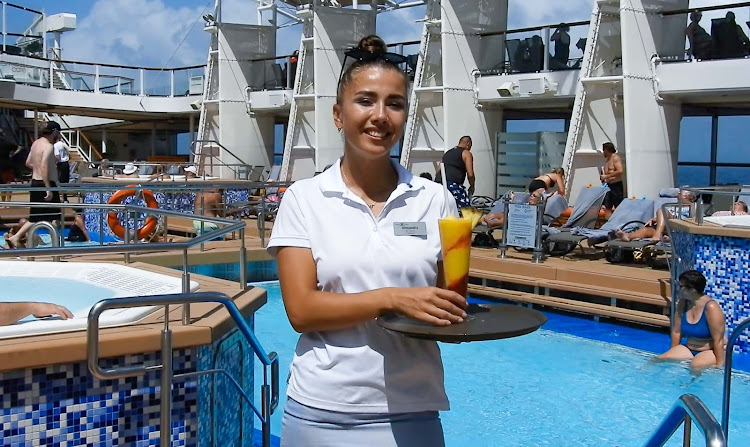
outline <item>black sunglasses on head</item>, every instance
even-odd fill
[[[407,61],[407,57],[397,53],[387,52],[373,52],[357,48],[353,48],[344,52],[345,57],[341,67],[340,74],[338,80],[338,84],[340,84],[346,66],[347,58],[351,58],[355,61],[360,61],[369,62],[378,60],[382,60],[397,67]]]

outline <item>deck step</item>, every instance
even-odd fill
[[[473,284],[469,284],[469,292],[476,295],[503,299],[513,301],[547,306],[569,311],[614,318],[627,321],[664,327],[669,327],[670,321],[668,316],[647,312],[594,303],[517,291],[500,289]]]
[[[474,269],[470,269],[469,276],[475,278],[486,279],[567,292],[579,293],[585,295],[609,298],[614,298],[618,300],[629,301],[664,307],[667,308],[670,306],[670,298],[657,294],[651,294],[618,288],[601,286],[576,282],[556,280],[552,279],[495,272],[486,270]]]

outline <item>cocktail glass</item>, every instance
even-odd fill
[[[447,289],[454,291],[467,298],[468,279],[472,230],[474,225],[471,218],[461,218],[449,216],[438,220],[439,227],[443,260],[443,272]]]

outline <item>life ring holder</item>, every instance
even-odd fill
[[[147,239],[152,236],[155,232],[158,226],[158,219],[153,216],[148,216],[143,226],[136,230],[137,240]],[[121,239],[125,239],[125,229],[120,221],[116,211],[108,212],[107,220],[109,227],[114,234]],[[121,204],[125,199],[137,195],[136,189],[128,189],[126,190],[119,190],[108,199],[108,204]],[[151,191],[142,189],[141,194],[148,208],[158,209],[158,203]],[[127,185],[133,187],[136,185]]]

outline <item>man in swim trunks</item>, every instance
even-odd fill
[[[60,195],[58,191],[49,190],[56,187],[58,181],[57,162],[54,152],[53,144],[57,141],[61,129],[59,124],[53,121],[49,121],[45,128],[41,130],[41,135],[32,145],[25,165],[32,170],[32,177],[31,186],[37,188],[45,187],[44,190],[30,191],[30,201],[37,203],[60,203]],[[31,207],[29,220],[32,222],[62,220],[61,209],[57,207]]]

